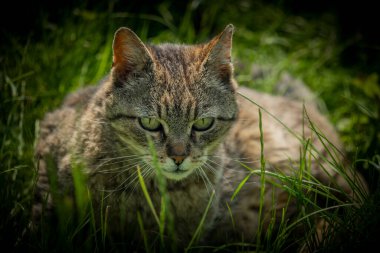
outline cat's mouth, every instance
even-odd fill
[[[180,180],[185,178],[190,175],[193,171],[192,169],[184,170],[182,170],[178,168],[177,169],[173,171],[169,171],[164,169],[162,170],[162,174],[169,179],[176,180]]]
[[[164,176],[168,179],[173,180],[177,180],[175,181],[181,180],[189,176],[204,164],[204,163],[205,162],[200,159],[199,158],[195,160],[189,157],[185,159],[179,164],[175,164],[174,160],[168,158],[163,161],[160,161],[159,167],[161,168],[160,170],[163,176]],[[147,162],[150,164],[152,163]],[[154,167],[153,165],[150,166]]]

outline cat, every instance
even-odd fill
[[[40,217],[45,204],[47,211],[53,208],[55,200],[49,192],[51,172],[56,175],[59,191],[74,195],[72,169],[80,165],[87,178],[87,186],[90,190],[94,208],[99,214],[102,205],[107,207],[109,233],[116,235],[126,228],[138,231],[137,212],[141,215],[146,231],[158,231],[157,223],[141,187],[142,176],[153,204],[157,209],[162,204],[158,174],[164,177],[176,236],[180,244],[186,245],[194,234],[207,208],[207,214],[203,227],[205,242],[225,243],[235,237],[254,242],[258,226],[260,207],[260,174],[251,175],[237,194],[236,189],[252,170],[278,171],[288,176],[295,175],[300,163],[300,152],[306,143],[295,136],[300,136],[314,147],[310,161],[310,173],[323,184],[339,187],[349,194],[351,190],[345,179],[327,164],[328,151],[311,126],[321,129],[327,141],[340,150],[342,145],[334,128],[312,103],[304,103],[283,97],[261,93],[245,87],[239,87],[234,78],[231,55],[234,26],[228,25],[221,33],[206,43],[193,45],[168,44],[150,45],[143,43],[133,31],[127,28],[121,28],[116,31],[113,43],[113,64],[109,75],[97,86],[89,86],[68,96],[60,108],[47,114],[41,123],[36,152],[39,171],[35,203],[33,207],[34,217]],[[287,208],[285,217],[292,217],[297,210],[294,200],[289,201],[289,193],[282,188],[266,182],[261,211],[264,215],[275,211],[280,221],[283,208]],[[264,230],[269,226],[269,219],[264,219]],[[231,215],[234,221],[232,226]]]

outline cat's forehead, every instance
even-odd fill
[[[149,46],[148,48],[155,63],[155,67],[153,73],[154,78],[153,85],[150,86],[150,95],[153,99],[152,100],[153,105],[161,116],[178,118],[183,116],[191,118],[198,117],[216,116],[222,114],[221,109],[221,103],[227,99],[232,99],[233,95],[231,91],[225,88],[220,79],[214,72],[205,70],[204,65],[207,51],[204,44],[194,45],[162,44],[155,46]]]
[[[161,45],[149,47],[155,63],[155,68],[154,72],[155,80],[155,84],[151,92],[151,96],[154,97],[158,107],[163,108],[163,111],[166,111],[166,115],[175,115],[177,117],[185,112],[188,114],[194,114],[194,109],[197,105],[202,104],[200,93],[207,94],[206,90],[200,85],[201,79],[202,51],[202,47],[197,45],[160,44]]]
[[[174,76],[178,78],[182,76],[189,76],[199,74],[200,69],[204,58],[204,53],[201,45],[189,45],[167,44],[163,44],[156,46],[150,46],[150,50],[154,59],[157,69],[158,73],[163,72],[162,74],[170,75]]]
[[[154,59],[162,64],[170,63],[174,63],[179,61],[188,63],[197,61],[204,57],[203,52],[204,45],[192,45],[178,44],[165,43],[158,45],[149,45],[150,52],[153,53]]]

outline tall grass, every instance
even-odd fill
[[[298,240],[291,235],[302,224],[312,230],[302,237],[311,248],[315,243],[312,234],[315,227],[315,217],[322,217],[332,224],[330,233],[337,236],[329,236],[322,244],[326,251],[363,248],[374,242],[380,221],[378,217],[380,199],[378,191],[379,149],[379,106],[378,73],[358,73],[340,66],[339,56],[345,46],[337,41],[334,16],[327,14],[319,19],[311,20],[287,14],[278,7],[249,1],[222,1],[217,5],[200,1],[189,2],[184,9],[173,9],[170,0],[157,5],[157,11],[135,12],[127,7],[120,8],[96,9],[77,8],[56,24],[42,15],[38,35],[31,33],[24,37],[5,35],[1,44],[0,95],[1,122],[0,129],[0,186],[0,242],[4,248],[13,248],[17,251],[122,251],[131,250],[125,245],[114,245],[107,232],[108,206],[101,206],[100,222],[96,216],[90,193],[85,186],[86,179],[79,168],[73,168],[73,179],[75,187],[74,200],[62,196],[56,209],[57,223],[43,220],[40,227],[30,233],[31,209],[37,174],[37,168],[33,153],[39,122],[45,113],[57,107],[66,94],[88,84],[96,84],[109,70],[112,63],[112,40],[114,31],[121,26],[129,26],[145,41],[156,43],[166,41],[191,43],[204,41],[223,29],[226,24],[233,23],[236,27],[233,50],[236,76],[239,83],[263,91],[274,92],[274,85],[284,72],[288,72],[302,79],[322,98],[321,109],[329,116],[339,131],[352,162],[348,166],[333,158],[328,164],[343,175],[347,169],[362,169],[370,183],[371,195],[367,196],[358,182],[347,179],[358,197],[359,206],[335,197],[331,188],[320,184],[309,172],[312,148],[307,140],[303,140],[298,174],[291,176],[265,170],[265,156],[261,160],[261,168],[257,169],[241,164],[248,172],[247,177],[236,188],[231,200],[235,198],[251,176],[257,176],[264,182],[285,189],[291,197],[301,203],[299,216],[290,221],[285,216],[286,206],[278,217],[275,213],[265,214],[271,217],[268,230],[258,234],[257,244],[243,241],[211,248],[215,251],[261,249],[271,252],[278,252],[288,249],[287,239]],[[157,216],[161,238],[157,247],[143,228],[141,216],[137,215],[143,240],[141,248],[147,251],[177,250],[171,245],[162,246],[165,231],[175,240],[171,229],[174,225],[168,208],[162,208]],[[203,245],[196,240],[200,232],[196,232],[187,251],[210,250],[209,245]],[[319,130],[314,128],[315,136],[325,144],[331,158],[335,157],[334,149]],[[252,62],[262,66],[265,78],[257,78],[252,82]],[[333,206],[325,207],[316,204],[316,193],[336,202]],[[166,207],[170,200],[165,197],[165,183],[161,180],[162,207]],[[51,194],[59,194],[52,172],[51,181]],[[348,238],[345,242],[346,247],[342,246],[342,238]],[[261,194],[267,191],[262,183]],[[204,221],[200,220],[199,231]]]

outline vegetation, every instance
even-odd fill
[[[305,207],[298,218],[299,223],[312,224],[313,214],[321,214],[338,226],[331,233],[339,234],[324,241],[325,250],[334,252],[362,250],[375,243],[380,233],[380,197],[378,172],[380,168],[380,134],[379,129],[380,103],[379,72],[363,70],[360,66],[344,66],[341,55],[351,41],[342,41],[337,35],[337,21],[334,15],[327,12],[317,16],[305,17],[288,13],[278,4],[264,4],[259,1],[232,1],[220,0],[217,5],[211,1],[168,1],[157,4],[133,4],[129,6],[113,1],[97,5],[83,4],[74,7],[68,6],[61,11],[43,12],[37,15],[33,29],[26,32],[2,33],[0,81],[1,135],[0,152],[0,241],[3,247],[13,248],[17,251],[98,251],[125,250],[129,248],[119,248],[107,240],[105,221],[99,229],[95,223],[89,199],[85,196],[87,189],[76,187],[78,205],[88,211],[73,220],[55,227],[46,223],[34,233],[28,231],[37,170],[33,154],[39,122],[45,113],[57,107],[66,94],[88,84],[96,84],[110,69],[112,62],[112,41],[115,30],[121,26],[129,26],[145,41],[156,43],[165,41],[187,43],[203,42],[223,29],[226,24],[233,23],[236,28],[233,51],[236,77],[240,85],[244,85],[268,92],[274,92],[274,86],[285,72],[304,81],[321,99],[321,108],[329,117],[338,129],[352,164],[343,165],[337,160],[334,168],[350,167],[360,170],[365,176],[370,186],[370,195],[362,194],[360,200],[364,204],[360,207],[337,200],[337,209],[325,209],[312,202],[316,192],[328,195],[328,189],[322,186],[312,187],[314,180],[306,176],[307,182],[279,174],[265,175],[261,171],[252,169],[251,175],[261,175],[260,181],[272,177],[287,183],[290,192]],[[251,245],[240,242],[234,249],[239,250],[253,249],[277,252],[287,250],[285,240],[297,223],[288,223],[284,220],[279,230],[262,236],[261,245]],[[300,173],[307,173],[307,158],[311,148],[306,141],[301,155],[304,168]],[[201,229],[201,225],[187,251],[208,250],[207,246],[195,244]],[[253,79],[253,63],[266,71],[264,78]],[[154,251],[149,240],[144,235],[144,246],[147,251]],[[161,229],[163,219],[158,212],[156,216]],[[62,212],[70,205],[62,200]],[[233,249],[228,245],[222,245],[218,250]],[[79,173],[76,179],[79,186],[82,179]],[[352,181],[352,187],[360,192],[359,188]],[[343,244],[339,238],[345,238]]]

